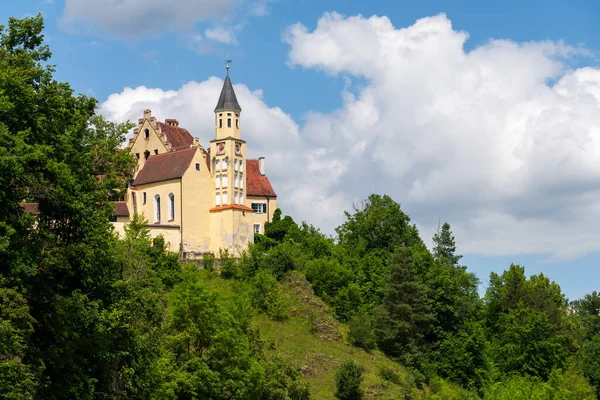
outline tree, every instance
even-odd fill
[[[434,258],[438,261],[442,261],[447,262],[453,265],[457,265],[463,255],[455,255],[456,249],[454,236],[452,234],[449,223],[445,222],[440,228],[438,225],[438,229],[433,238],[433,252]]]
[[[391,252],[398,246],[410,246],[422,243],[418,236],[418,232],[415,226],[410,224],[410,218],[401,210],[400,205],[387,195],[382,196],[373,194],[359,207],[355,207],[353,215],[345,211],[345,222],[336,229],[340,243],[350,249],[361,251],[369,251],[375,249],[385,249]]]
[[[585,295],[583,299],[577,300],[572,303],[579,321],[581,329],[582,341],[581,347],[578,356],[578,363],[585,376],[592,385],[596,386],[598,396],[600,396],[600,294],[595,291],[590,294]]]
[[[375,331],[378,347],[387,355],[398,358],[407,363],[412,363],[421,355],[424,333],[432,318],[427,298],[427,289],[419,280],[416,274],[415,267],[410,249],[401,246],[391,257],[389,283],[386,289],[382,304],[375,309]]]
[[[351,360],[347,360],[340,365],[336,372],[335,378],[336,380],[336,388],[335,397],[341,400],[363,400],[364,394],[360,386],[363,379],[363,371],[360,365]]]
[[[563,366],[573,346],[573,336],[568,320],[567,303],[558,285],[541,274],[526,279],[523,266],[513,265],[501,275],[490,274],[490,284],[485,296],[485,311],[488,334],[491,339],[492,355],[500,371],[505,374],[514,372],[536,376],[547,379],[552,371]]]

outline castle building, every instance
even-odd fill
[[[163,235],[171,251],[179,252],[183,258],[195,258],[207,252],[218,253],[221,248],[237,254],[253,242],[254,233],[264,233],[264,223],[270,221],[277,206],[277,197],[265,173],[264,158],[247,159],[247,144],[241,134],[241,108],[237,100],[227,69],[227,74],[215,110],[215,136],[207,149],[174,119],[167,119],[163,122],[158,121],[148,109],[144,111],[128,147],[137,160],[133,182],[129,187],[124,201],[116,203],[114,225],[117,233],[123,234],[125,225],[135,213],[142,215],[147,221],[151,236]]]

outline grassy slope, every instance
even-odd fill
[[[309,384],[313,399],[334,399],[335,384],[334,379],[336,369],[345,359],[352,359],[364,367],[363,387],[367,399],[438,398],[455,398],[454,396],[432,395],[429,390],[419,391],[415,388],[411,375],[399,364],[389,359],[378,351],[367,352],[361,349],[349,345],[346,339],[347,326],[336,320],[328,306],[312,292],[312,288],[303,275],[291,272],[280,286],[290,317],[281,322],[273,321],[263,314],[254,315],[253,323],[260,328],[261,334],[268,345],[268,354],[280,356],[290,364],[300,368],[304,380]],[[224,299],[235,295],[234,283],[206,272],[207,286],[220,294]],[[379,371],[384,367],[392,370],[399,375],[401,386],[379,377]],[[441,392],[455,391],[442,382]]]

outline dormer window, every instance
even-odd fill
[[[147,127],[144,131],[144,137],[145,139],[149,139],[149,130]]]

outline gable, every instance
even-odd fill
[[[246,196],[277,197],[266,175],[261,175],[259,169],[259,160],[255,159],[248,159],[246,162]]]
[[[195,147],[189,149],[169,152],[157,155],[150,156],[143,167],[138,173],[132,185],[136,186],[150,183],[163,181],[182,177],[189,167],[193,159],[197,149]]]

